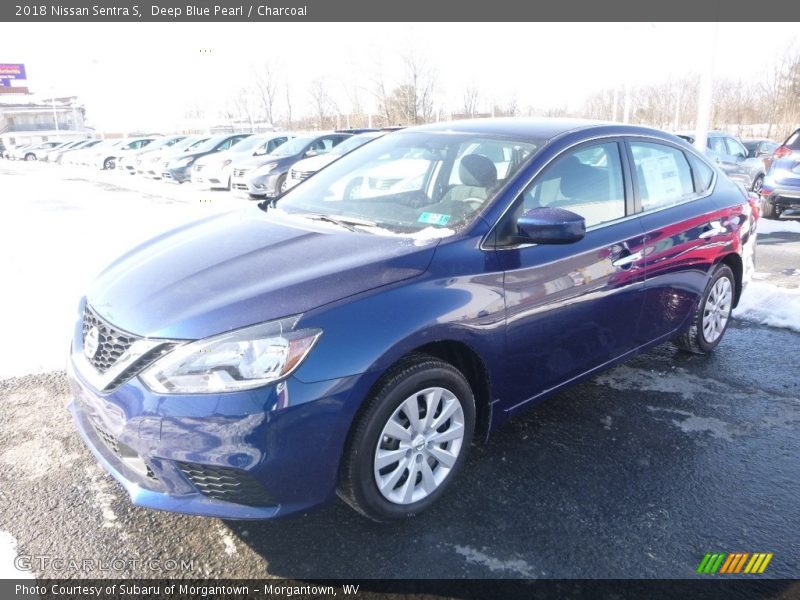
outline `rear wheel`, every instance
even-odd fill
[[[450,364],[426,355],[416,354],[404,360],[383,377],[382,381],[351,433],[343,459],[338,495],[360,513],[376,521],[387,521],[416,515],[436,501],[463,466],[472,438],[475,419],[475,403],[471,388],[462,374]]]
[[[729,323],[735,294],[735,279],[732,271],[726,264],[720,264],[716,269],[699,303],[691,326],[687,332],[676,338],[675,343],[680,349],[697,354],[706,354],[712,351],[721,341]]]

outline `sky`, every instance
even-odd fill
[[[717,77],[757,79],[765,63],[781,53],[798,36],[797,23],[760,23],[758,29],[769,34],[754,36],[751,23],[565,23],[102,23],[59,24],[55,23],[0,23],[0,62],[25,63],[31,90],[42,94],[78,95],[85,104],[91,124],[101,130],[170,129],[190,107],[209,109],[222,107],[239,87],[251,79],[252,68],[267,59],[277,63],[288,80],[294,115],[311,112],[309,83],[320,77],[345,112],[354,88],[367,109],[376,111],[373,93],[375,74],[380,70],[390,86],[402,77],[402,55],[413,50],[435,68],[437,104],[447,111],[460,109],[465,88],[474,85],[480,90],[485,111],[493,97],[502,105],[507,97],[516,96],[518,106],[579,108],[586,96],[602,88],[651,83],[704,70],[713,39],[718,40],[714,71]],[[285,91],[281,88],[276,108],[279,114],[285,111]]]

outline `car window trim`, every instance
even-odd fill
[[[646,134],[618,132],[599,135],[577,141],[567,146],[536,170],[521,187],[521,191],[506,207],[501,214],[490,227],[488,232],[483,236],[479,245],[479,249],[485,251],[500,251],[517,250],[539,245],[532,242],[523,242],[506,246],[497,245],[496,229],[520,197],[536,178],[556,160],[560,158],[575,147],[600,141],[616,140],[626,148],[625,152],[620,152],[623,163],[623,175],[625,179],[626,207],[626,214],[628,209],[628,198],[629,186],[632,181],[632,175],[631,171],[632,159],[627,156],[627,138],[642,138],[648,140],[663,141],[683,151],[681,147],[670,141]],[[587,233],[628,221],[641,216],[642,212],[634,212],[618,219],[591,226],[586,229]],[[716,170],[711,166],[714,176],[708,190],[712,190],[716,183]],[[536,153],[535,151],[527,160],[534,160]],[[546,148],[548,142],[538,149]],[[692,154],[699,156],[694,150]],[[702,159],[707,164],[708,160]]]

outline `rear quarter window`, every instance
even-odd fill
[[[642,208],[644,212],[674,205],[692,197],[695,193],[695,187],[692,175],[692,169],[685,154],[677,148],[660,143],[632,141],[630,145]]]

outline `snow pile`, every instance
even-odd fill
[[[762,218],[758,222],[758,233],[763,234],[779,233],[783,232],[794,233],[800,233],[800,220],[769,220]]]
[[[762,281],[751,281],[743,293],[739,303],[733,314],[734,318],[753,322],[764,325],[789,329],[800,333],[800,289],[791,289],[780,287]]]
[[[17,556],[16,549],[16,540],[10,533],[0,530],[0,579],[34,579],[33,574],[28,571],[20,571],[15,566],[15,560]]]

